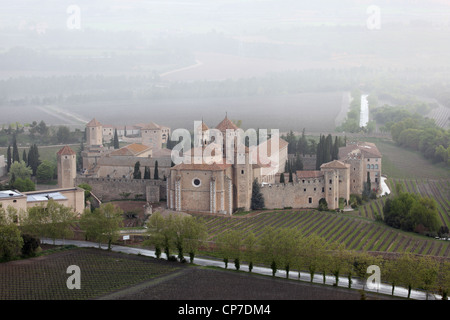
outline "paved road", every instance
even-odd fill
[[[154,250],[114,245],[111,250],[116,252],[120,252],[130,254],[140,254],[145,256],[156,257]],[[107,245],[95,243],[87,241],[69,240],[56,240],[55,245],[74,245],[78,247],[93,247],[107,250]],[[219,260],[200,258],[195,258],[194,262],[196,265],[207,266],[212,266],[224,268],[224,265],[223,261]],[[374,289],[369,289],[366,285],[364,289],[368,292],[376,292],[384,294],[391,295],[392,286],[385,284],[381,284],[378,290]],[[272,270],[269,268],[259,267],[253,266],[252,273],[267,275],[272,275]],[[410,297],[411,299],[422,300],[426,300],[426,294],[420,291],[412,290]],[[400,287],[395,288],[394,296],[407,298],[407,289]],[[363,283],[359,279],[352,279],[352,289],[363,289]],[[339,277],[339,287],[348,288],[348,279],[345,277]],[[322,274],[316,274],[313,279],[313,283],[323,284],[323,278]],[[300,272],[300,280],[305,281],[310,281],[310,277],[309,273]],[[332,285],[335,283],[335,276],[326,276],[326,280],[325,284]],[[299,279],[299,274],[295,270],[288,273],[290,279]],[[430,300],[441,300],[441,296],[429,294],[428,299]],[[286,274],[285,271],[280,270],[276,272],[276,276],[285,278]],[[42,243],[53,244],[53,240],[43,238]],[[248,265],[242,264],[239,270],[248,271]],[[189,257],[185,256],[186,260],[189,261]]]

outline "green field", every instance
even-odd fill
[[[441,164],[433,164],[430,160],[426,159],[418,152],[398,147],[394,142],[384,139],[366,138],[365,140],[375,143],[383,156],[382,161],[382,174],[390,178],[409,179],[450,179],[450,168],[446,167]]]

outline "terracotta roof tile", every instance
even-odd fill
[[[101,126],[103,125],[99,122],[94,118],[95,119],[93,119],[88,123],[85,125],[88,127],[94,127]]]
[[[227,116],[216,126],[216,130],[217,129],[223,132],[224,132],[228,129],[230,129],[237,130],[238,128],[232,121],[227,118]]]
[[[366,142],[360,142],[356,144],[351,144],[347,146],[339,148],[339,158],[342,159],[346,158],[350,153],[361,153],[363,154],[365,158],[382,158],[382,154],[374,143]]]
[[[161,128],[161,126],[153,122],[149,122],[151,123],[145,124],[143,125],[141,129],[154,130],[160,130]]]
[[[343,169],[348,168],[351,166],[348,164],[346,164],[342,162],[337,160],[333,160],[333,161],[326,163],[323,164],[319,167],[322,168],[332,168]]]
[[[76,155],[76,152],[68,146],[66,145],[57,152],[58,155]]]
[[[149,147],[141,144],[134,143],[129,145],[128,145],[112,152],[111,151],[110,155],[115,156],[135,156],[140,154],[150,149]]]

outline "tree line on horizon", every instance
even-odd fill
[[[71,131],[69,127],[64,125],[52,126],[47,125],[42,119],[40,122],[34,121],[31,123],[21,124],[17,122],[13,124],[9,123],[6,127],[3,123],[0,133],[0,147],[6,147],[12,144],[13,140],[22,145],[30,144],[43,145],[59,144],[78,143],[84,136],[84,131],[77,129]]]

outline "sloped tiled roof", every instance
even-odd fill
[[[362,153],[365,158],[382,158],[382,154],[374,143],[366,142],[360,142],[356,144],[351,144],[347,146],[339,148],[339,158],[342,159],[346,158],[350,153]]]
[[[326,163],[323,164],[319,167],[322,168],[330,168],[343,169],[348,168],[351,166],[348,164],[346,164],[342,162],[337,160],[333,160],[333,161]]]
[[[66,145],[57,152],[58,155],[76,155],[76,152],[68,146]]]
[[[224,132],[228,129],[230,129],[237,130],[238,128],[232,121],[227,118],[227,116],[216,126],[216,130],[217,129],[223,132]]]
[[[161,126],[153,122],[151,122],[147,124],[143,124],[141,128],[141,129],[154,130],[161,130]]]
[[[201,126],[201,130],[202,132],[205,131],[209,130],[209,128],[202,120]]]
[[[96,127],[101,126],[103,125],[99,122],[94,118],[95,119],[93,119],[87,124],[85,125],[88,127]]]
[[[136,156],[150,149],[150,147],[141,144],[135,143],[128,145],[121,148],[110,153],[111,156]]]

